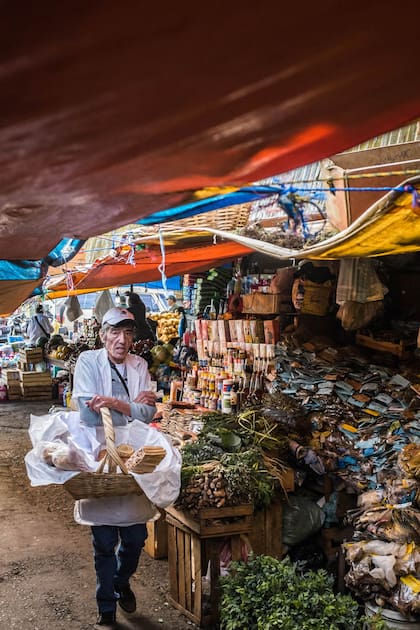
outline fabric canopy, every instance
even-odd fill
[[[0,226],[0,255],[2,259],[43,261],[65,238],[81,242],[165,209],[196,201],[195,191],[211,186],[239,187],[336,153],[418,117],[420,110],[420,85],[413,79],[412,66],[418,56],[417,38],[395,33],[395,22],[418,13],[418,2],[410,0],[401,6],[376,0],[339,4],[332,0],[316,3],[311,0],[285,5],[274,0],[258,4],[247,0],[215,1],[210,6],[190,0],[180,3],[143,3],[136,0],[91,2],[84,0],[47,0],[26,4],[23,12],[20,2],[2,2],[2,37],[0,49]],[[11,309],[12,302],[0,300],[0,313]]]
[[[373,257],[418,251],[420,244],[420,176],[406,181],[398,188],[406,188],[407,192],[394,191],[384,196],[344,231],[316,245],[299,250],[289,249],[234,233],[211,228],[198,228],[190,227],[184,230],[160,232],[165,246],[165,272],[167,276],[206,270],[256,251],[280,260],[300,259],[327,260],[360,257]],[[123,247],[117,259],[110,256],[96,263],[89,272],[73,274],[74,293],[138,282],[145,282],[161,277],[162,251],[159,246],[159,237],[154,235],[137,239],[137,246],[142,245],[147,248],[135,252],[133,264],[128,264],[129,249]],[[64,280],[48,286],[48,298],[61,297],[69,293]],[[210,245],[206,243],[215,238],[221,242]]]
[[[151,243],[147,248],[136,251],[130,263],[128,258],[129,250],[122,248],[117,259],[113,257],[108,257],[97,263],[91,270],[84,274],[76,273],[73,277],[73,294],[87,290],[100,289],[161,279],[163,271],[166,276],[175,276],[193,272],[204,271],[250,253],[252,249],[241,244],[229,242],[214,244],[188,247],[187,242],[197,240],[196,234],[182,236],[178,233],[177,238],[172,235],[166,235],[173,239],[172,247],[166,243],[164,257],[160,248],[152,242],[157,238],[141,240]],[[49,286],[48,297],[52,298],[61,297],[68,294],[68,287],[64,281]],[[207,241],[212,242],[212,235],[204,234],[200,230],[200,241],[207,236]],[[161,267],[164,259],[165,267]]]
[[[237,243],[278,259],[310,259],[329,260],[345,258],[366,257],[378,257],[387,255],[402,254],[419,251],[420,245],[420,176],[405,181],[398,189],[387,194],[367,210],[346,229],[316,245],[299,250],[287,249],[268,242],[261,241],[238,234],[230,233],[215,229],[208,230],[216,236],[222,238],[228,238]],[[402,188],[406,188],[406,192],[401,192]]]

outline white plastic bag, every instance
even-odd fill
[[[100,292],[96,300],[94,307],[94,314],[97,321],[101,323],[103,317],[106,312],[114,306],[111,294],[109,290],[105,290]]]
[[[104,435],[102,426],[97,430],[81,423],[79,412],[60,412],[41,416],[31,415],[29,433],[34,448],[25,457],[27,473],[32,486],[55,484],[62,484],[79,473],[76,471],[60,470],[46,463],[41,457],[41,450],[46,443],[58,441],[68,445],[80,455],[82,452],[86,465],[85,470],[95,471],[99,465],[96,455],[104,443]],[[123,442],[132,445],[135,450],[146,445],[162,446],[166,451],[166,456],[152,473],[140,474],[131,473],[149,500],[158,507],[163,508],[174,502],[178,496],[180,488],[181,455],[172,445],[168,438],[156,429],[138,420],[134,420],[126,426],[115,428],[116,445]]]
[[[68,320],[72,322],[76,320],[84,314],[81,308],[80,303],[77,296],[70,296],[65,300],[65,305],[66,309],[65,314]]]

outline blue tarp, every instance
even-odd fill
[[[46,272],[47,266],[43,261],[32,261],[22,260],[18,261],[0,260],[0,280],[5,281],[18,281],[22,280],[27,281],[40,279],[44,274]]]

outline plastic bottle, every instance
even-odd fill
[[[67,407],[67,399],[68,385],[65,385],[64,389],[63,390],[62,403],[63,401],[63,407]]]
[[[217,318],[217,313],[216,308],[214,303],[214,299],[211,299],[211,302],[209,312],[209,319],[212,320],[216,320]]]

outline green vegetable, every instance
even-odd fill
[[[335,594],[332,587],[333,579],[323,570],[316,572],[311,571],[303,575],[299,574],[289,560],[280,561],[268,556],[252,556],[248,562],[232,562],[229,575],[220,579],[221,591],[221,630],[308,630],[361,630],[362,626],[357,602],[347,595]]]

